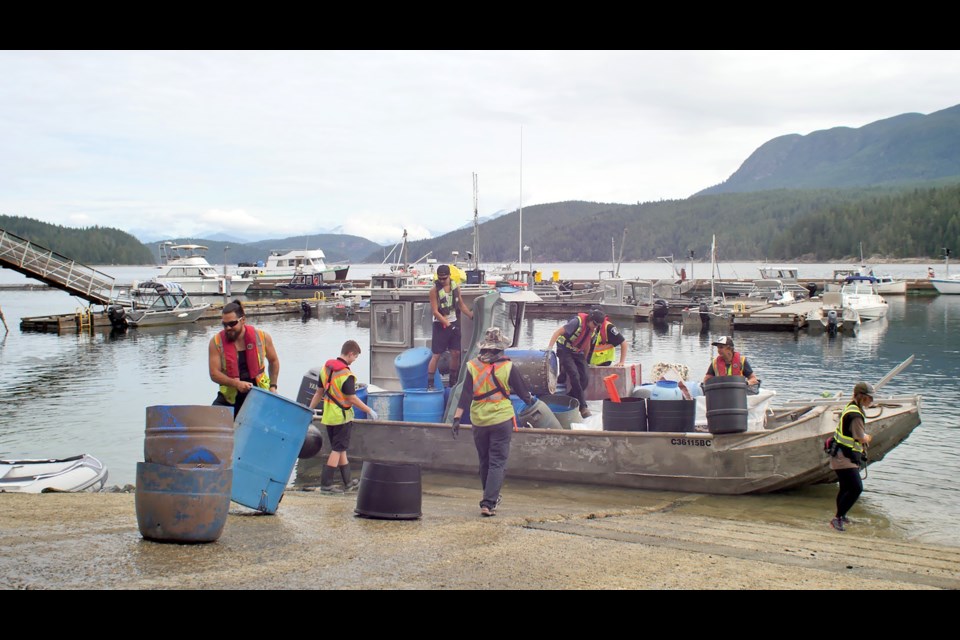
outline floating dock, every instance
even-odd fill
[[[113,328],[105,308],[98,311],[86,306],[71,313],[22,318],[20,324],[21,331],[31,331],[61,333],[74,333],[103,330],[109,330]],[[243,303],[246,317],[257,317],[298,314],[302,314],[301,299],[285,299],[266,301],[248,301]],[[214,322],[220,319],[223,304],[214,304],[196,322]]]

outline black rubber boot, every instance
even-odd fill
[[[324,464],[321,475],[321,487],[320,489],[322,493],[342,493],[343,491],[340,486],[334,484],[335,473],[337,468]]]
[[[340,473],[343,481],[345,491],[351,491],[356,489],[359,485],[359,479],[351,480],[351,468],[349,464],[339,466]]]

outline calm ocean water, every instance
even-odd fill
[[[206,372],[206,349],[217,325],[132,330],[117,336],[104,331],[92,335],[27,333],[19,330],[20,317],[70,312],[84,304],[61,291],[0,290],[0,303],[12,332],[0,339],[0,364],[6,383],[0,390],[0,458],[61,457],[86,452],[104,460],[110,471],[110,484],[134,483],[136,462],[142,461],[146,406],[169,404],[210,404],[216,391]],[[960,296],[890,296],[890,316],[852,338],[773,332],[737,332],[738,349],[749,355],[764,385],[786,399],[805,397],[825,391],[849,391],[858,379],[876,381],[913,353],[916,362],[888,385],[884,393],[923,393],[922,425],[883,461],[870,467],[864,494],[851,516],[866,522],[858,533],[956,545],[960,543],[960,489],[954,479],[960,472],[960,386],[957,381],[960,364]],[[254,321],[273,336],[281,360],[280,393],[295,399],[304,373],[336,354],[345,339],[357,339],[365,351],[354,368],[363,380],[368,375],[367,332],[352,321],[291,316]],[[724,517],[758,518],[786,522],[829,517],[836,487],[827,485],[767,496],[705,497],[697,500],[698,509]],[[709,363],[712,336],[683,332],[678,324],[661,329],[639,324],[621,327],[630,344],[630,361],[640,361],[646,371],[658,361],[684,362],[699,376]],[[527,319],[521,338],[523,347],[542,349],[562,319]],[[562,278],[594,278],[610,264],[533,265],[548,275],[556,269]],[[669,268],[663,263],[623,264],[623,276],[669,277]],[[878,265],[877,270],[912,279],[925,276],[928,265],[942,271],[942,264]],[[97,267],[125,282],[153,275],[151,267]],[[758,263],[737,263],[721,268],[722,277],[755,277]],[[803,265],[800,278],[824,278],[845,265]],[[5,268],[0,271],[0,285],[31,282]],[[382,269],[377,265],[355,265],[351,275],[360,279]],[[693,276],[709,276],[709,265],[696,264]]]

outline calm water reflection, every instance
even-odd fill
[[[19,317],[70,311],[79,304],[63,292],[2,291],[0,301],[13,331],[0,341],[0,363],[6,382],[0,393],[0,457],[61,457],[86,452],[101,458],[110,468],[110,485],[134,482],[136,462],[142,460],[146,406],[163,404],[210,404],[216,391],[206,372],[206,349],[217,325],[131,330],[124,334],[59,335],[19,332]],[[804,333],[738,332],[737,347],[751,358],[764,386],[789,399],[836,391],[847,393],[859,378],[875,381],[913,353],[917,361],[892,381],[885,392],[924,394],[923,424],[883,461],[869,469],[865,494],[853,513],[868,523],[857,534],[901,537],[950,544],[960,541],[960,492],[954,479],[960,472],[960,389],[955,378],[960,370],[960,296],[891,297],[889,318],[865,327],[858,337],[809,336]],[[357,339],[365,351],[354,369],[367,378],[367,332],[352,321],[291,316],[254,321],[272,334],[281,358],[280,393],[295,399],[303,374],[337,353],[344,340]],[[710,497],[697,500],[698,509],[726,517],[751,517],[788,522],[823,518],[830,513],[835,487],[823,486],[770,496]],[[622,328],[631,346],[630,361],[640,360],[646,373],[656,361],[683,362],[699,377],[708,365],[713,335],[684,332],[678,324],[660,328],[641,324]],[[521,341],[526,348],[543,348],[560,320],[534,319],[525,321]]]

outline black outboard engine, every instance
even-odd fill
[[[809,293],[808,297],[812,299],[816,294],[818,286],[815,282],[807,282],[806,288]]]
[[[836,335],[838,331],[838,327],[839,323],[838,315],[836,310],[831,309],[827,313],[827,329],[828,333],[832,335]]]
[[[654,301],[651,313],[653,320],[659,322],[665,322],[669,311],[669,305],[667,301],[662,299],[658,299]]]
[[[699,315],[703,328],[708,329],[710,324],[710,320],[709,307],[706,302],[700,302],[699,307]]]
[[[559,281],[558,288],[562,291],[573,291],[574,287],[574,283],[571,280]]]
[[[128,326],[125,310],[122,306],[112,305],[107,308],[107,315],[113,328],[119,330],[125,330]]]
[[[312,315],[312,309],[309,303],[305,300],[301,302],[301,310],[304,318],[310,318]]]

